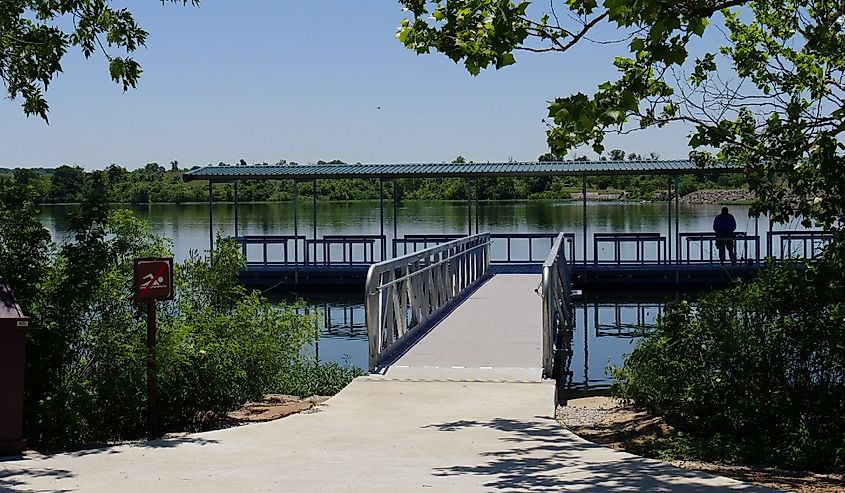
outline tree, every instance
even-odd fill
[[[72,45],[78,47],[87,59],[97,51],[101,51],[108,61],[108,68],[111,78],[126,90],[135,86],[142,72],[140,64],[129,55],[145,44],[148,33],[139,26],[128,9],[111,6],[109,0],[66,0],[58,2],[51,0],[14,0],[0,2],[0,76],[5,86],[7,95],[12,101],[21,96],[23,111],[28,116],[37,115],[47,121],[49,106],[43,94],[54,77],[62,71],[62,59]],[[177,3],[198,5],[200,0],[161,0],[162,3]],[[122,54],[116,56],[114,50]]]
[[[31,304],[36,297],[48,267],[48,261],[52,244],[49,231],[40,223],[34,203],[33,191],[30,187],[9,182],[0,182],[0,278],[9,282],[18,300],[22,305],[26,313],[30,313]]]
[[[148,179],[151,181],[159,180],[164,176],[165,172],[165,168],[157,163],[152,161],[151,163],[147,163],[143,169],[143,173],[147,175]]]
[[[38,174],[35,170],[26,168],[16,168],[13,172],[13,179],[17,184],[26,186],[38,178]]]
[[[171,172],[178,172],[179,170],[179,164],[178,160],[172,160],[170,164],[171,164]]]
[[[592,95],[578,93],[554,99],[549,103],[547,140],[552,152],[561,155],[581,145],[590,145],[595,152],[602,152],[605,134],[682,123],[692,128],[688,138],[692,158],[702,165],[720,161],[746,167],[748,181],[757,198],[752,211],[769,213],[776,222],[795,216],[837,232],[842,231],[845,212],[845,180],[841,179],[845,156],[842,134],[845,129],[845,18],[841,3],[824,0],[769,1],[763,0],[693,0],[685,3],[662,0],[552,0],[550,6],[531,7],[531,2],[504,0],[401,0],[410,16],[402,20],[397,37],[405,46],[419,53],[441,52],[474,74],[487,67],[502,68],[515,62],[518,51],[558,53],[569,51],[606,31],[625,40],[628,54],[611,61],[620,74],[617,80],[600,83]],[[709,44],[695,41],[708,36]]]
[[[625,151],[620,149],[614,149],[610,151],[609,155],[609,159],[613,161],[621,161],[625,160]]]
[[[552,153],[544,153],[544,154],[538,157],[538,161],[543,162],[556,162],[563,161],[563,159],[556,155]]]
[[[76,202],[80,199],[80,195],[84,188],[86,176],[84,170],[78,166],[73,167],[64,165],[55,169],[52,177],[51,200],[55,202],[69,203]]]

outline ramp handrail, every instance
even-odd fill
[[[370,266],[365,285],[365,313],[369,344],[369,371],[375,370],[384,355],[397,347],[457,296],[487,274],[490,264],[490,233],[483,233],[455,240]]]
[[[574,326],[574,316],[569,275],[569,265],[566,260],[565,233],[559,233],[542,268],[543,336],[543,377],[556,379],[556,404],[565,403],[566,377],[572,374],[569,368],[572,355],[572,342]]]

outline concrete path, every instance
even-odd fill
[[[535,291],[542,278],[537,274],[496,274],[485,282],[387,369],[385,374],[388,378],[505,381],[540,381],[542,374],[542,299]]]
[[[0,463],[0,489],[15,491],[154,492],[184,491],[223,492],[280,491],[372,492],[457,491],[604,492],[645,491],[704,492],[738,489],[763,492],[732,480],[684,470],[591,444],[562,429],[552,418],[552,387],[546,383],[404,382],[361,377],[316,411],[271,422],[159,441]]]

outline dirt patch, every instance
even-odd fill
[[[675,429],[660,418],[654,417],[645,412],[621,405],[609,397],[587,397],[569,400],[567,406],[558,408],[557,418],[560,423],[581,437],[593,442],[615,449],[635,453],[646,448],[647,444],[671,436]],[[845,476],[838,474],[820,474],[809,472],[787,471],[775,468],[755,467],[736,465],[728,465],[694,461],[673,461],[673,465],[686,469],[700,471],[732,478],[745,482],[761,486],[805,493],[832,493],[845,491]]]
[[[226,414],[228,419],[235,423],[265,422],[283,418],[287,416],[309,410],[328,400],[328,396],[314,396],[302,399],[297,396],[278,394],[267,394],[260,401],[247,403],[239,409]]]

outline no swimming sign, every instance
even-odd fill
[[[143,258],[141,259],[136,259],[134,265],[134,289],[136,297],[139,301],[164,300],[168,300],[173,298],[174,291],[173,286],[173,258]]]

